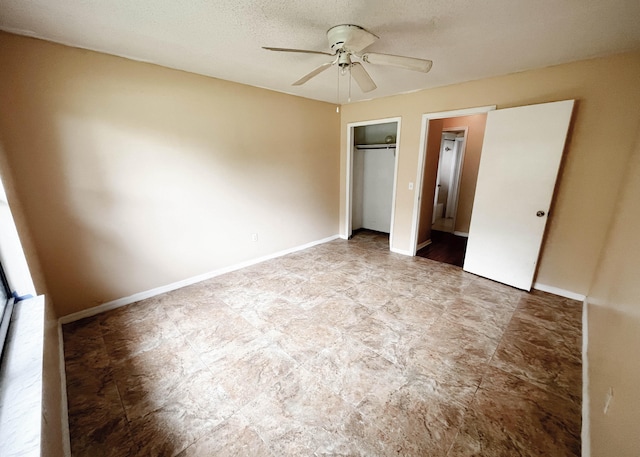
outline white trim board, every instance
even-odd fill
[[[424,242],[419,244],[416,248],[416,251],[418,251],[431,244],[432,244],[432,240],[430,239]]]
[[[230,272],[295,252],[338,239],[340,235],[332,235],[332,236],[264,256],[242,262],[189,278],[166,285],[107,302],[97,306],[84,310],[63,316],[59,318],[59,324],[65,324],[106,312],[130,304],[206,280]]]
[[[467,232],[454,231],[453,234],[457,236],[466,237],[468,238],[469,237],[469,233]]]
[[[414,256],[415,254],[408,250],[397,249],[392,247],[390,249],[391,253],[392,252],[403,255],[410,256]]]
[[[346,195],[344,219],[344,226],[340,227],[340,232],[339,236],[344,239],[348,239],[352,232],[352,213],[353,175],[353,156],[354,144],[353,131],[356,127],[397,122],[396,139],[396,148],[394,166],[394,180],[392,194],[392,205],[390,226],[389,241],[391,247],[393,244],[395,217],[395,211],[398,171],[398,167],[400,150],[401,123],[402,117],[393,117],[387,118],[347,123],[347,133],[345,177],[345,191]]]
[[[552,286],[550,286],[536,282],[533,285],[533,289],[539,290],[545,292],[571,299],[580,301],[584,301],[586,297],[585,295],[563,289]]]

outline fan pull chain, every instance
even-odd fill
[[[339,112],[340,98],[340,69],[338,66],[337,77],[337,92],[336,97],[338,106],[336,108],[336,112]]]
[[[349,67],[349,72],[348,79],[349,77],[348,90],[348,101],[350,104],[351,100],[351,83],[352,77],[351,72],[351,68],[353,64],[350,64]]]

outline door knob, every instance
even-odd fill
[[[543,217],[545,214],[545,212],[543,211],[537,211],[536,216],[539,217]]]

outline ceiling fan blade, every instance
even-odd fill
[[[298,86],[303,84],[327,69],[332,66],[335,62],[327,62],[318,67],[292,84],[294,86]]]
[[[308,50],[292,49],[288,48],[266,47],[262,47],[263,49],[272,51],[283,52],[307,53],[310,54],[319,54],[333,56],[333,54],[325,52],[319,51]]]
[[[430,70],[433,64],[431,60],[422,59],[402,56],[374,53],[366,53],[361,56],[362,60],[368,63],[379,65],[386,65],[398,67],[410,70],[423,72],[426,73]]]
[[[351,74],[362,91],[363,92],[369,92],[377,88],[376,84],[374,82],[362,64],[356,62],[351,65]]]

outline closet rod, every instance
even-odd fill
[[[395,149],[397,145],[393,144],[364,144],[360,145],[356,145],[356,149]]]

